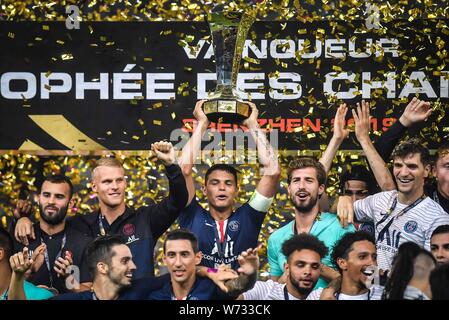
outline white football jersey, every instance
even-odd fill
[[[427,196],[420,202],[401,215],[400,213],[409,206],[397,201],[395,208],[389,215],[387,213],[397,197],[397,191],[395,190],[375,194],[364,199],[359,200],[354,203],[354,212],[359,220],[372,221],[374,222],[376,244],[378,257],[377,260],[379,268],[383,270],[390,270],[393,258],[401,244],[407,242],[413,242],[430,251],[430,241],[432,233],[439,225],[449,225],[449,216],[440,205]]]

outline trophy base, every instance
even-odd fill
[[[216,99],[205,101],[203,105],[203,110],[206,115],[211,122],[220,123],[240,123],[249,117],[251,113],[251,106],[247,103],[236,100]]]

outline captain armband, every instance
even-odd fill
[[[261,212],[267,212],[271,205],[273,201],[274,197],[268,198],[262,195],[256,190],[255,190],[251,197],[249,201],[249,205],[254,209]]]

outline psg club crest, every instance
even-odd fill
[[[412,233],[416,231],[418,225],[416,221],[408,221],[404,226],[404,231],[408,233]]]
[[[135,233],[135,227],[134,225],[129,223],[129,224],[124,225],[123,230],[122,228],[122,232],[125,236],[129,236]]]
[[[229,229],[234,232],[238,230],[239,228],[239,222],[237,221],[231,221],[229,224]]]

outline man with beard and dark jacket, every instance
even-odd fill
[[[31,255],[38,250],[28,281],[36,285],[46,287],[55,294],[60,293],[88,289],[91,281],[87,267],[85,252],[87,246],[92,239],[84,235],[66,223],[66,216],[69,208],[73,203],[73,187],[69,178],[61,175],[55,175],[44,178],[39,194],[40,220],[34,226],[35,239],[30,239],[27,246],[15,241],[15,252],[22,252],[25,246]]]

